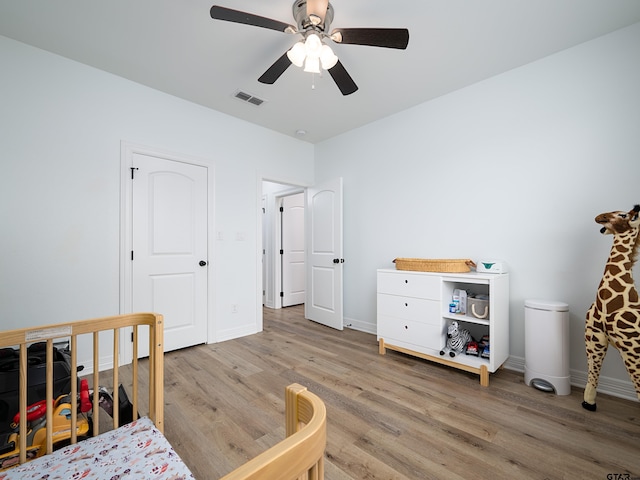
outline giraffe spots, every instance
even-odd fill
[[[621,253],[616,254],[615,255],[613,251],[610,258],[610,262],[613,263],[623,263],[626,259],[626,255],[621,254]]]
[[[609,274],[614,277],[618,276],[621,272],[622,274],[622,270],[618,265],[614,264],[609,264],[607,269]]]
[[[620,293],[624,292],[626,289],[626,285],[622,283],[619,279],[615,278],[609,282],[609,288],[614,291],[612,292]]]
[[[626,285],[633,285],[634,281],[632,275],[630,271],[628,271],[619,276],[620,281]]]
[[[598,299],[600,302],[598,308],[600,311],[602,308],[602,302],[607,303],[612,296],[613,296],[613,292],[611,291],[607,288],[608,289],[601,289],[598,294]]]
[[[630,339],[636,339],[640,338],[640,332],[632,330],[625,332],[625,336]],[[620,327],[620,321],[618,325],[619,329],[627,328],[630,327],[626,324],[622,324],[624,325],[624,327]]]
[[[602,302],[599,297],[599,295],[598,295],[595,302],[594,301],[594,305],[592,308],[592,312],[590,315],[594,317],[599,318],[600,316],[599,312],[603,311],[602,310]],[[589,318],[589,315],[586,317]]]
[[[607,306],[607,311],[611,312],[615,312],[620,310],[624,307],[625,303],[625,300],[623,295],[618,295],[616,296],[611,298],[608,303]]]
[[[620,328],[626,328],[621,326],[625,324],[627,328],[634,330],[640,335],[640,330],[638,330],[640,319],[640,312],[629,311],[625,311],[620,314],[619,322]]]

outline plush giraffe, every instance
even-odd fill
[[[596,410],[596,391],[601,367],[610,342],[619,351],[640,400],[640,305],[639,298],[632,275],[632,270],[638,252],[640,225],[640,205],[636,205],[628,212],[618,212],[602,213],[595,218],[596,223],[602,225],[600,233],[614,235],[613,244],[597,293],[595,301],[587,313],[585,331],[586,350],[588,362],[588,380],[584,393],[583,408],[592,411]]]

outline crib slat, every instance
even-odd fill
[[[26,462],[27,430],[27,358],[27,348],[26,344],[21,344],[20,346],[19,375],[20,379],[19,410],[20,415],[19,428],[20,464]]]
[[[113,331],[113,370],[112,368],[113,376],[112,382],[113,388],[113,411],[112,415],[113,423],[113,428],[115,429],[119,427],[119,394],[118,390],[119,382],[118,358],[119,352],[119,329],[115,328]]]
[[[72,335],[70,341],[70,348],[71,354],[70,358],[71,364],[71,393],[70,391],[71,399],[71,444],[77,443],[77,416],[78,406],[77,402],[78,392],[77,388],[78,384],[77,379],[77,339],[75,335]]]
[[[93,416],[93,429],[94,435],[99,434],[99,390],[98,392],[99,384],[99,332],[97,331],[93,333],[93,404],[92,408]]]
[[[53,340],[50,338],[46,340],[46,419],[46,453],[49,454],[53,451],[53,444],[52,440],[53,432],[53,410],[52,406],[53,402]]]
[[[132,400],[133,420],[136,420],[138,417],[138,326],[134,324],[132,333],[133,347],[132,372]]]

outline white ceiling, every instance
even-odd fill
[[[442,95],[640,21],[640,0],[408,0],[404,2],[375,0],[332,0],[336,16],[331,27],[405,27],[411,31],[408,50],[330,44],[360,89],[350,96],[343,96],[326,72],[320,77],[311,75],[292,65],[274,85],[262,85],[256,79],[300,38],[276,31],[210,19],[209,9],[215,4],[294,24],[291,0],[0,0],[0,34],[106,71],[190,101],[303,140],[315,143]],[[259,107],[236,99],[233,94],[239,89],[267,101]],[[297,130],[307,131],[303,137],[296,134]]]

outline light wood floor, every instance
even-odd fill
[[[556,396],[524,386],[522,374],[504,370],[491,375],[489,388],[481,387],[477,376],[393,352],[379,356],[375,336],[347,329],[341,332],[304,320],[302,306],[280,310],[265,309],[264,332],[235,340],[168,353],[165,357],[166,412],[165,435],[198,479],[216,479],[284,438],[284,387],[294,381],[305,385],[327,403],[328,441],[326,453],[326,476],[327,480],[356,479],[627,479],[640,478],[640,404],[599,394],[597,412],[591,413],[581,408],[582,389],[574,389],[570,396]]]

